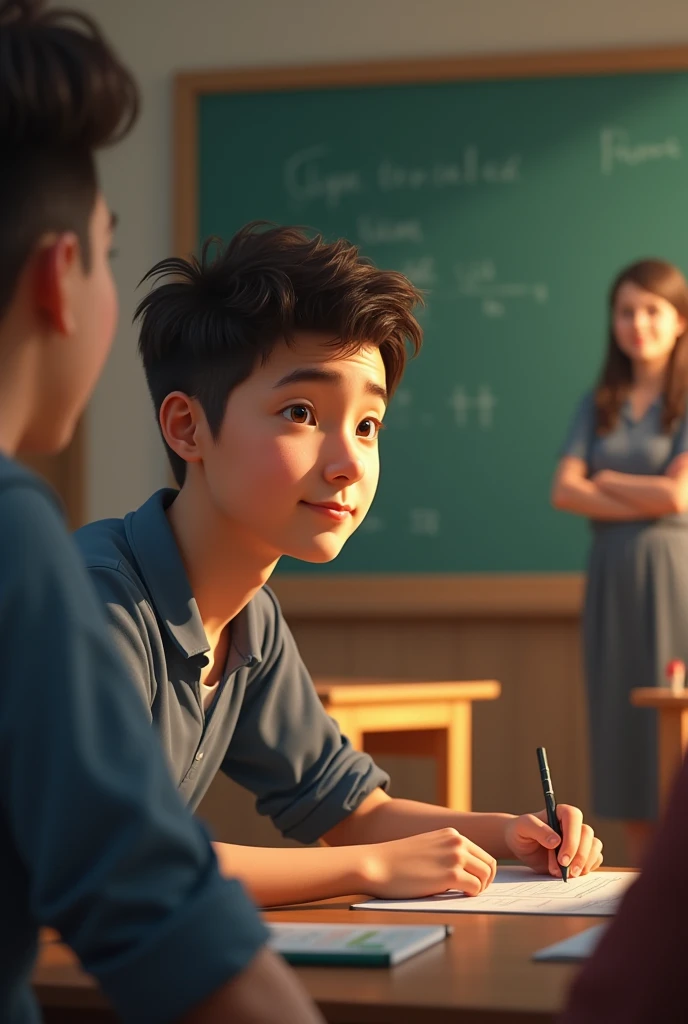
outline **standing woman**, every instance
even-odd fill
[[[675,657],[688,662],[688,416],[685,408],[688,390],[688,284],[678,268],[660,260],[643,260],[624,269],[612,284],[609,300],[609,338],[606,359],[597,388],[582,399],[570,429],[553,484],[552,501],[556,508],[589,518],[594,536],[589,561],[583,628],[591,741],[593,805],[597,815],[624,820],[631,864],[638,865],[658,812],[656,712],[630,706],[630,689],[660,684],[666,662]]]

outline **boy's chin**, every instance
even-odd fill
[[[317,564],[325,564],[335,559],[341,551],[344,545],[344,541],[340,541],[331,537],[329,538],[320,538],[306,546],[300,547],[296,550],[286,552],[290,557],[306,562]]]
[[[77,417],[75,414],[70,416],[63,416],[61,420],[49,422],[46,416],[44,422],[37,422],[31,425],[22,438],[18,447],[17,454],[27,456],[50,455],[56,455],[65,450],[71,441],[75,432],[77,423]]]

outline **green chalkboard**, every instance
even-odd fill
[[[199,239],[213,233],[226,237],[251,218],[301,224],[356,242],[379,266],[402,270],[427,291],[426,344],[391,406],[381,441],[382,479],[370,516],[336,561],[318,572],[561,572],[584,568],[587,524],[549,508],[549,488],[559,448],[578,398],[595,381],[605,339],[605,294],[611,278],[624,263],[650,254],[688,267],[688,73],[651,73],[213,92],[198,97],[197,222]],[[303,563],[290,563],[283,571],[310,571]]]

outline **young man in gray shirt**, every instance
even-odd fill
[[[161,738],[176,785],[194,808],[219,769],[256,794],[258,811],[269,815],[284,835],[309,843],[324,838],[328,848],[274,850],[216,844],[220,864],[241,877],[257,901],[264,905],[362,892],[384,897],[416,897],[456,887],[476,895],[493,881],[496,857],[518,858],[536,870],[559,874],[557,855],[573,876],[599,866],[602,846],[576,808],[559,805],[563,841],[547,825],[544,811],[527,815],[463,813],[386,795],[387,777],[366,755],[355,750],[324,711],[267,581],[282,555],[323,563],[333,558],[368,513],[380,475],[377,440],[387,404],[404,371],[408,347],[417,352],[422,334],[413,313],[419,294],[402,274],[377,270],[346,241],[328,243],[292,228],[249,225],[217,251],[207,244],[200,260],[167,259],[147,275],[162,280],[140,303],[140,349],[160,427],[180,490],[160,491],[122,520],[107,520],[82,528],[76,539],[150,719]]]
[[[49,489],[12,458],[19,452],[58,452],[69,440],[111,345],[116,317],[116,296],[108,262],[113,219],[97,186],[93,150],[122,136],[134,121],[138,106],[137,87],[90,20],[73,11],[45,11],[41,0],[5,0],[0,5],[0,568],[0,1020],[4,1024],[34,1024],[40,1017],[29,983],[41,924],[55,927],[99,980],[122,1020],[155,1024],[181,1019],[189,1024],[315,1022],[321,1019],[286,968],[265,949],[267,931],[239,882],[221,878],[210,844],[179,799],[127,673],[113,648],[99,604]]]

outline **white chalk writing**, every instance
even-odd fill
[[[404,242],[419,243],[423,242],[423,231],[420,221],[414,220],[389,221],[369,216],[359,216],[357,220],[357,231],[359,240],[363,243],[368,245]]]
[[[406,261],[401,267],[401,272],[412,281],[414,285],[419,288],[429,288],[434,287],[437,281],[436,262],[434,257],[427,255]]]
[[[361,524],[360,530],[365,533],[371,534],[383,532],[385,528],[385,521],[379,517],[372,515],[368,515]]]
[[[426,508],[415,508],[410,510],[409,514],[410,518],[410,533],[422,536],[435,536],[439,534],[440,530],[440,514],[436,509]]]
[[[545,304],[549,298],[549,287],[543,282],[530,283],[510,282],[502,282],[498,280],[496,267],[494,261],[488,259],[456,264],[454,270],[459,292],[462,296],[480,299],[483,313],[490,317],[500,317],[505,315],[508,300],[531,299],[537,304]]]
[[[329,152],[324,145],[316,145],[297,152],[287,159],[284,168],[284,182],[287,193],[291,199],[301,203],[316,200],[324,200],[329,207],[337,207],[345,196],[363,192],[363,184],[360,172],[355,169],[342,169],[326,170],[322,162]]]
[[[494,422],[494,411],[497,404],[497,399],[488,385],[481,385],[474,396],[471,396],[463,386],[455,386],[448,403],[453,412],[456,426],[463,428],[468,426],[470,421],[469,415],[473,410],[477,415],[477,422],[481,429],[488,429],[492,427]]]
[[[605,127],[600,132],[600,166],[602,175],[612,175],[618,165],[632,167],[652,161],[665,160],[677,160],[682,158],[682,150],[680,140],[674,135],[659,141],[650,142],[646,141],[638,142],[631,141],[629,131],[618,127]]]
[[[404,166],[389,159],[381,161],[377,168],[377,186],[384,193],[402,190],[418,191],[426,187],[442,189],[476,185],[482,182],[493,184],[509,184],[520,180],[522,157],[516,153],[504,158],[483,158],[475,144],[464,147],[460,160],[451,162],[439,161],[429,165]]]

